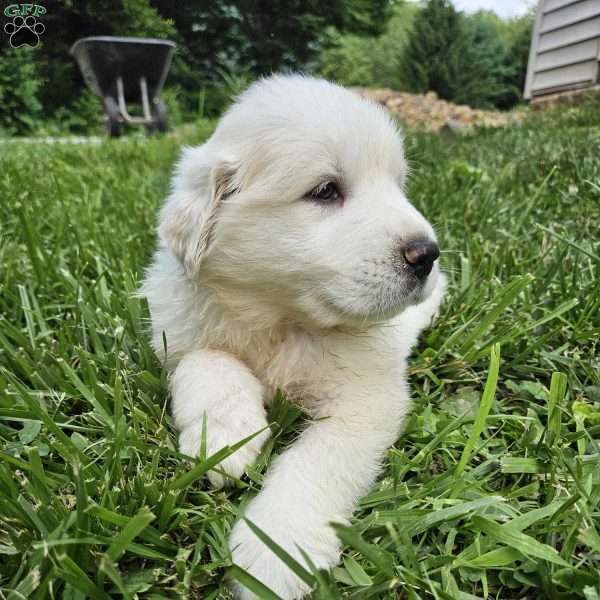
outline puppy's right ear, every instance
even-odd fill
[[[203,258],[208,250],[212,241],[214,229],[218,219],[220,205],[225,197],[233,191],[231,187],[234,170],[232,163],[214,158],[206,144],[198,148],[186,148],[177,166],[172,182],[171,192],[161,212],[159,227],[159,233],[161,240],[181,262],[190,277],[194,277],[199,271]]]

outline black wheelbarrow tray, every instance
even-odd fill
[[[166,131],[166,109],[159,97],[168,72],[176,44],[168,40],[141,38],[117,37],[102,36],[79,39],[71,48],[71,53],[77,61],[87,85],[103,99],[104,108],[108,118],[108,132],[110,136],[119,136],[122,130],[123,123],[146,125],[149,130]],[[128,113],[127,102],[141,103],[143,116],[133,116]]]

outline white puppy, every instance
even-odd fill
[[[329,523],[349,521],[357,501],[373,484],[386,449],[396,441],[410,404],[407,382],[407,359],[420,331],[429,323],[440,302],[444,285],[436,260],[439,254],[432,227],[403,195],[406,172],[401,135],[383,109],[330,82],[298,76],[275,76],[252,85],[225,114],[211,138],[202,147],[185,149],[174,176],[172,190],[160,215],[159,246],[143,286],[151,309],[154,348],[163,355],[163,332],[167,343],[167,362],[172,372],[173,413],[183,454],[198,455],[204,415],[207,421],[207,449],[209,454],[267,427],[265,406],[279,387],[316,417],[294,443],[274,461],[264,480],[262,491],[249,503],[245,515],[303,564],[300,547],[320,569],[336,565],[341,547]],[[236,522],[229,541],[234,561],[285,599],[299,598],[309,590],[241,521]],[[253,462],[270,433],[266,430],[219,466],[236,479]],[[223,476],[213,471],[208,477],[214,485],[224,484]],[[254,597],[243,587],[236,588],[237,598]]]

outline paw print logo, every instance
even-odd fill
[[[10,36],[9,40],[11,47],[16,48],[25,45],[32,47],[36,47],[38,45],[40,38],[39,36],[45,32],[45,26],[32,15],[25,17],[19,16],[15,16],[12,21],[7,22],[4,27],[4,32]]]

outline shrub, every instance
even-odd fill
[[[422,93],[433,90],[443,98],[450,99],[454,97],[460,73],[460,41],[464,33],[459,14],[448,0],[429,0],[415,17],[412,29],[403,59],[402,72],[409,91]]]
[[[342,34],[332,27],[329,31],[329,37],[327,47],[321,54],[320,74],[327,78],[338,82],[344,85],[373,85],[373,59],[369,52],[369,46],[373,44],[371,39],[355,35]]]
[[[354,85],[384,87],[401,89],[406,86],[399,70],[414,16],[418,9],[416,5],[406,2],[397,2],[394,7],[390,18],[383,33],[379,36],[371,37],[341,33],[332,27],[328,31],[327,43],[320,56],[319,73],[325,77],[335,80],[344,85]]]
[[[0,113],[0,129],[10,134],[21,134],[30,132],[35,126],[41,114],[42,108],[39,97],[40,89],[42,82],[36,68],[36,58],[41,49],[22,46],[18,48],[7,48],[2,54],[0,61]]]
[[[526,69],[531,27],[531,16],[504,22],[492,11],[479,11],[471,15],[464,15],[456,11],[449,0],[428,0],[416,16],[402,63],[402,73],[410,91],[421,92],[434,91],[447,100],[484,108],[497,107],[508,108],[520,100]]]
[[[48,121],[44,123],[42,127],[38,128],[38,133],[44,133],[52,135],[59,135],[67,132],[82,135],[99,134],[104,132],[104,113],[102,103],[99,97],[94,94],[91,90],[84,89],[75,101],[64,107],[60,107]]]
[[[463,17],[460,22],[462,33],[461,38],[455,41],[455,47],[451,53],[455,60],[456,71],[455,75],[454,86],[450,86],[450,94],[448,98],[458,103],[484,108],[492,108],[498,105],[500,99],[508,94],[510,85],[508,81],[513,71],[513,67],[507,60],[507,45],[499,35],[497,29],[492,22],[485,18],[485,14],[477,13],[467,18]]]

